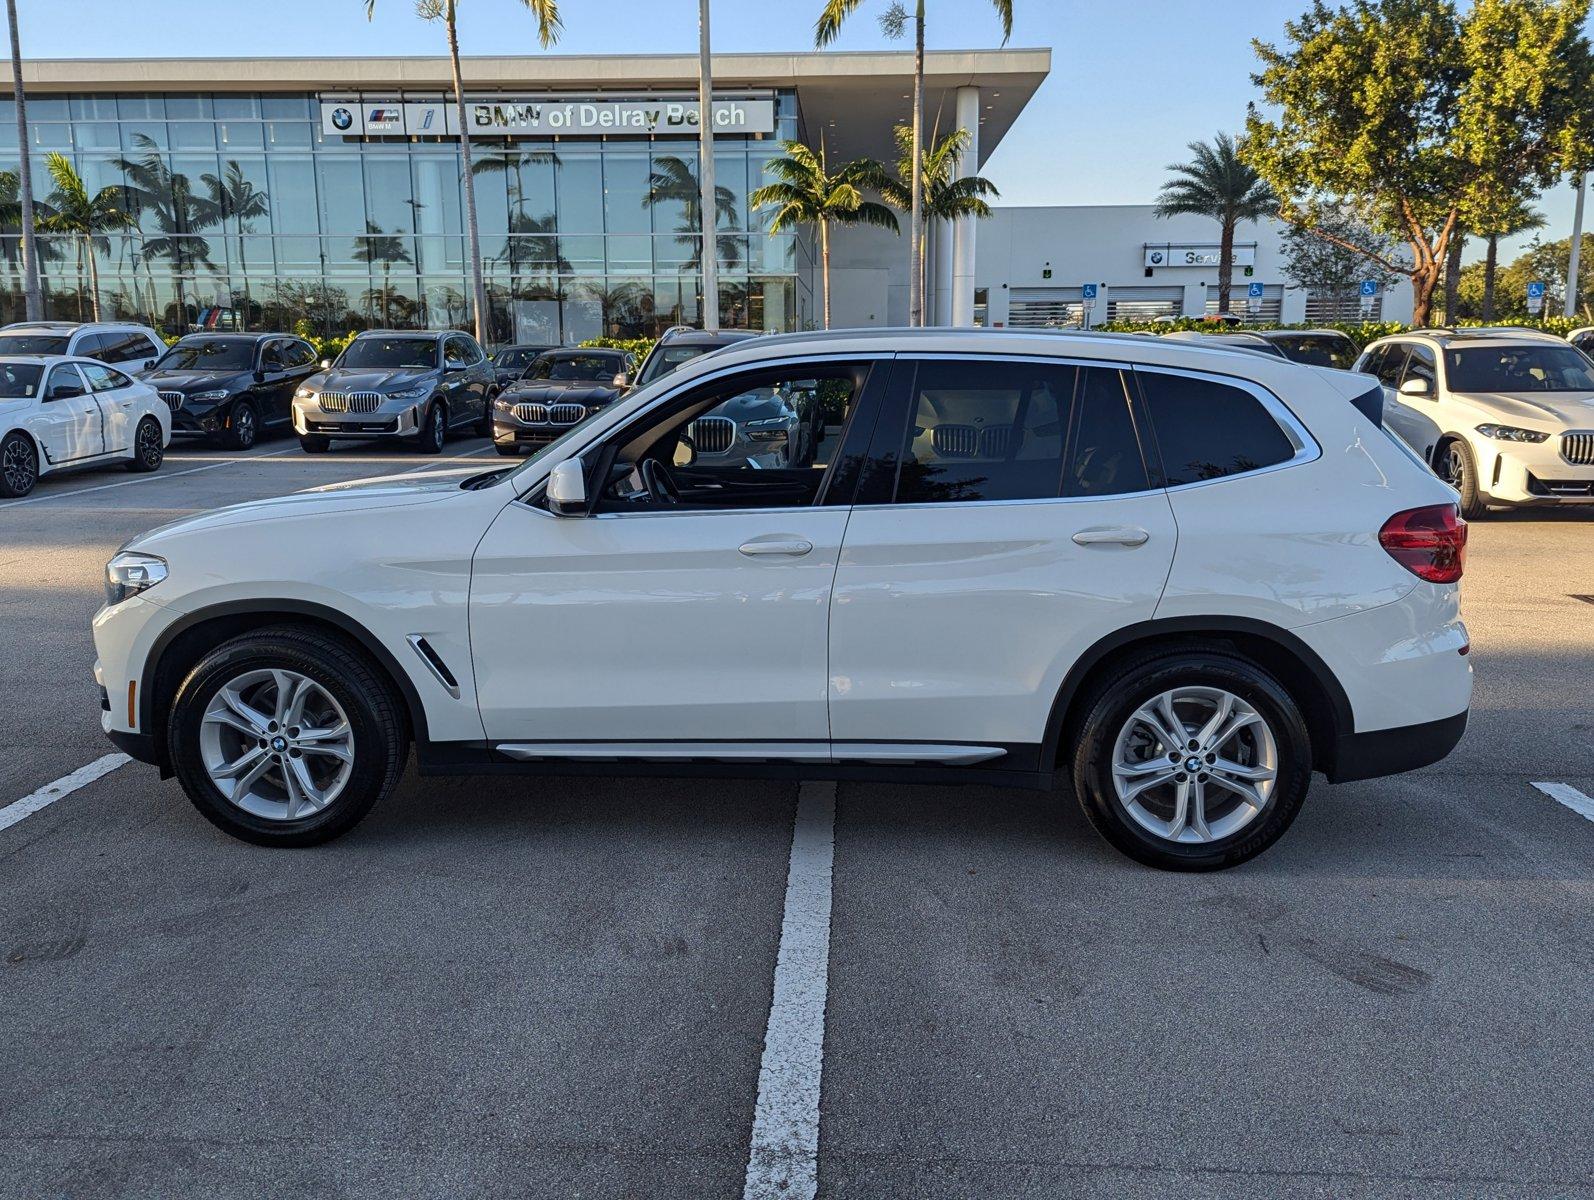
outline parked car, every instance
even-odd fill
[[[1571,331],[1567,336],[1567,341],[1575,347],[1587,354],[1594,355],[1594,327],[1581,327]]]
[[[1477,520],[1492,507],[1558,506],[1594,503],[1594,361],[1555,336],[1526,328],[1425,330],[1378,340],[1366,347],[1355,368],[1378,378],[1385,390],[1385,421],[1460,495],[1463,516]]]
[[[521,377],[499,395],[493,406],[492,436],[500,454],[513,455],[545,445],[613,402],[627,391],[635,362],[630,354],[617,350],[596,348],[549,351],[537,357]]]
[[[99,361],[58,355],[0,356],[0,497],[13,498],[27,495],[41,476],[59,471],[120,462],[135,471],[154,471],[160,467],[172,432],[169,409],[151,387]]]
[[[707,331],[686,326],[675,326],[666,330],[655,343],[636,375],[637,387],[645,387],[704,354],[743,342],[759,335],[750,331],[736,330]]]
[[[1471,688],[1469,641],[1457,607],[1466,536],[1453,493],[1348,398],[1377,388],[1351,374],[1169,340],[1115,335],[873,330],[761,338],[685,365],[658,385],[630,393],[524,462],[464,479],[414,477],[325,489],[189,517],[132,539],[107,565],[107,604],[93,620],[104,729],[119,748],[174,773],[203,815],[235,836],[269,845],[312,845],[347,831],[396,785],[413,745],[422,773],[681,774],[983,782],[1050,789],[1063,770],[1094,826],[1126,854],[1161,867],[1210,870],[1246,860],[1277,840],[1298,813],[1314,770],[1340,781],[1409,770],[1444,757],[1463,733]],[[735,395],[821,382],[839,409],[839,438],[801,468],[675,466],[682,430]]]
[[[163,340],[149,327],[123,322],[82,322],[45,321],[12,323],[0,330],[0,356],[24,354],[86,357],[113,365],[124,371],[135,373],[149,368],[166,348]]]
[[[1249,351],[1273,357],[1287,357],[1283,349],[1256,333],[1239,331],[1227,333],[1204,333],[1191,330],[1172,332],[1164,336],[1173,339],[1192,342],[1216,348]]]
[[[230,449],[249,449],[262,432],[291,426],[293,419],[292,401],[297,388],[318,370],[314,348],[302,338],[280,333],[192,334],[173,344],[143,377],[171,408],[174,437],[200,437]]]
[[[518,344],[499,348],[491,357],[497,383],[501,389],[518,379],[539,355],[559,347],[546,344]]]
[[[1256,336],[1271,344],[1290,360],[1310,365],[1330,367],[1338,369],[1352,369],[1360,352],[1354,340],[1344,333],[1329,329],[1307,330],[1270,330],[1258,331]]]
[[[492,366],[474,337],[456,332],[374,330],[360,333],[333,363],[326,363],[297,389],[293,402],[293,424],[305,452],[326,452],[332,439],[411,438],[422,453],[439,453],[450,429],[467,426],[483,436],[490,435],[497,384]]]

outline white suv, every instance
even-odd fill
[[[1203,870],[1240,862],[1271,844],[1295,818],[1314,768],[1336,781],[1407,770],[1444,757],[1464,729],[1472,679],[1457,597],[1466,536],[1451,492],[1377,425],[1376,387],[1353,375],[1245,353],[1131,336],[936,331],[767,337],[699,359],[604,409],[522,464],[465,479],[398,479],[323,489],[196,516],[134,539],[108,565],[108,602],[93,621],[106,730],[116,745],[174,775],[207,818],[248,841],[301,846],[344,833],[396,783],[412,744],[422,773],[695,774],[978,782],[1049,788],[1062,770],[1096,828],[1123,851],[1155,866]],[[700,414],[760,387],[790,395],[819,433],[784,466],[715,465],[683,436]]]
[[[1524,328],[1433,329],[1382,339],[1367,346],[1354,368],[1378,378],[1386,391],[1385,420],[1447,482],[1460,492],[1463,517],[1476,520],[1492,506],[1538,506],[1594,503],[1594,365],[1585,354],[1552,335]]]
[[[66,355],[91,358],[116,366],[121,370],[135,373],[151,368],[167,347],[155,332],[147,327],[125,322],[86,322],[42,321],[14,323],[0,329],[0,355]]]

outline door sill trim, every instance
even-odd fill
[[[858,742],[833,744],[824,742],[538,742],[534,743],[497,743],[493,749],[520,762],[548,759],[579,761],[686,761],[920,763],[947,765],[973,765],[1006,756],[1006,748],[989,746],[928,743]]]

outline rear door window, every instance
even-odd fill
[[[1171,487],[1234,476],[1287,462],[1296,455],[1297,445],[1257,395],[1236,385],[1209,378],[1144,369],[1136,371],[1160,454],[1167,487]]]
[[[130,386],[134,383],[128,376],[103,364],[91,364],[85,363],[78,366],[82,374],[86,379],[91,390],[97,392],[111,391]]]

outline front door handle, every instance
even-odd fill
[[[1083,546],[1102,544],[1114,544],[1132,547],[1141,545],[1148,541],[1150,535],[1146,530],[1136,527],[1115,527],[1086,529],[1075,533],[1072,538],[1075,543]]]
[[[776,537],[766,539],[762,538],[747,542],[739,547],[739,552],[745,556],[776,556],[799,557],[807,554],[813,550],[813,544],[805,539]]]

